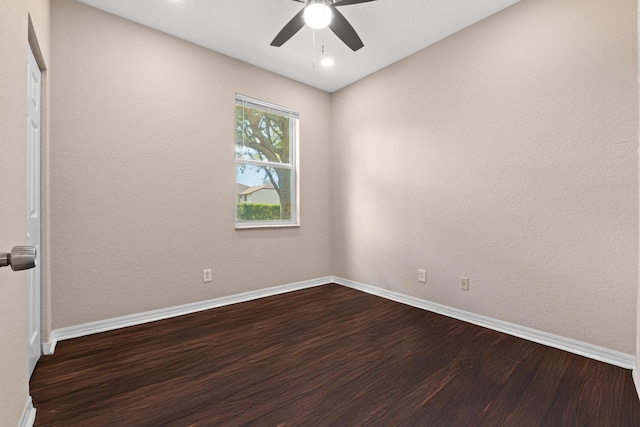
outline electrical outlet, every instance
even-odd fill
[[[213,281],[212,280],[212,270],[210,269],[204,269],[203,272],[203,281],[204,283]]]
[[[420,269],[418,269],[418,281],[422,283],[426,283],[426,270]]]
[[[460,289],[463,290],[468,291],[469,289],[469,278],[463,277],[461,277],[460,282]]]

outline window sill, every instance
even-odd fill
[[[299,228],[301,223],[279,223],[275,224],[263,223],[254,223],[252,224],[236,224],[235,227],[236,230],[250,229],[269,228]]]

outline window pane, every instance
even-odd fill
[[[251,160],[269,161],[275,163],[290,163],[290,149],[291,145],[290,136],[291,125],[289,117],[251,108],[236,105],[235,111],[236,119],[236,158]]]
[[[236,169],[237,195],[237,221],[260,221],[291,220],[292,216],[292,196],[295,192],[291,169],[252,166],[251,165],[238,164]]]

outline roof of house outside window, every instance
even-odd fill
[[[248,187],[241,184],[238,184],[238,195],[246,195],[251,194],[260,190],[266,189],[269,190],[275,190],[275,188],[271,185],[267,184],[258,186]],[[245,189],[241,191],[241,186],[246,187]]]

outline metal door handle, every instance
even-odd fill
[[[12,270],[15,271],[30,269],[36,267],[36,248],[31,246],[17,246],[12,249],[10,253],[4,253],[0,252],[0,267],[11,266]]]

